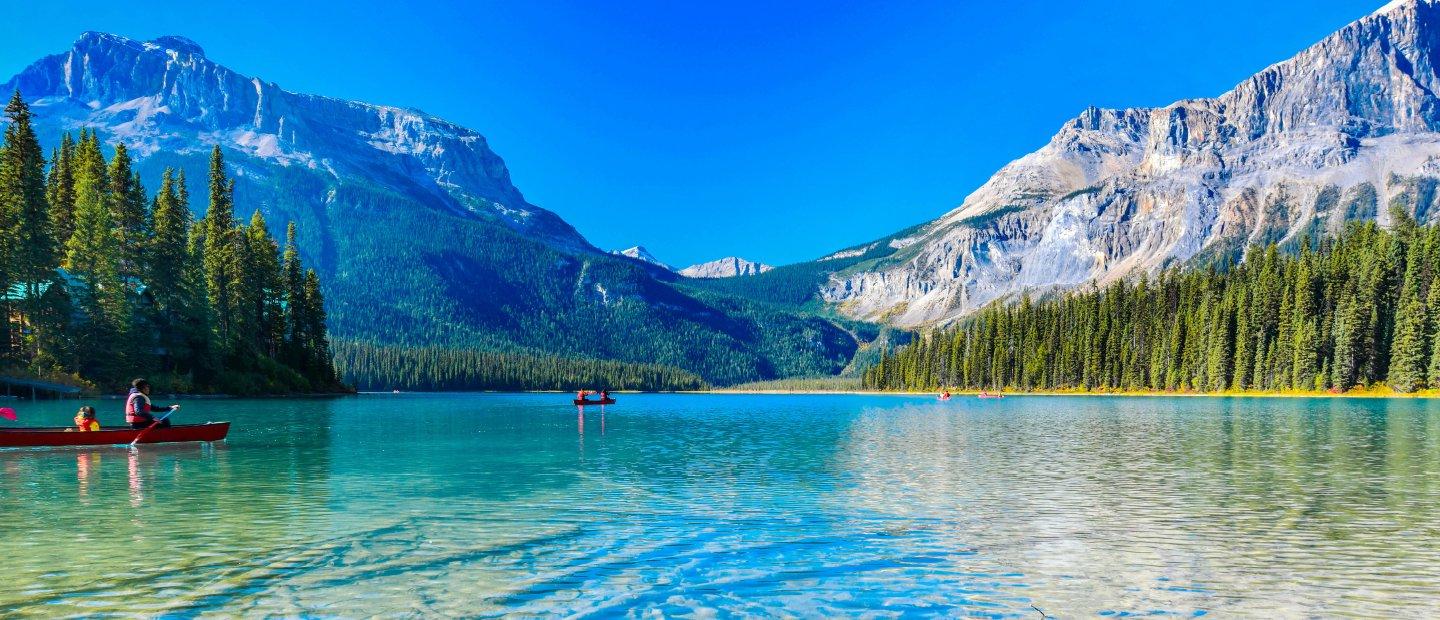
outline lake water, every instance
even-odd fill
[[[621,395],[619,405],[577,413],[566,395],[370,395],[332,400],[190,401],[181,421],[232,420],[231,438],[217,445],[0,451],[0,617],[129,612],[140,615],[322,615],[679,614],[841,616],[867,613],[1031,618],[1152,614],[1238,616],[1422,616],[1440,613],[1440,402],[1418,400],[1024,397],[996,400],[869,396]],[[22,424],[66,424],[78,402],[20,403]],[[103,401],[101,421],[118,421],[119,401]]]

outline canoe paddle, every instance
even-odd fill
[[[172,406],[172,408],[163,416],[155,420],[152,424],[141,431],[129,445],[130,448],[134,448],[138,443],[149,431],[153,429],[166,419],[173,413],[178,410],[178,406]]]

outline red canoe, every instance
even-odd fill
[[[600,400],[578,399],[573,400],[574,405],[610,405],[615,404],[616,401],[613,397]]]
[[[129,444],[144,430],[125,427],[105,427],[98,431],[81,432],[69,427],[39,427],[35,428],[0,428],[0,447],[80,446]],[[177,425],[166,428],[155,428],[146,433],[139,443],[208,442],[223,440],[228,433],[230,422],[212,422],[203,424]]]

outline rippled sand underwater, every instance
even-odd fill
[[[578,415],[562,395],[374,395],[326,401],[197,401],[184,408],[186,421],[230,419],[236,424],[227,443],[203,446],[0,451],[0,511],[7,523],[0,545],[0,615],[281,616],[472,615],[929,615],[1033,618],[1147,614],[1230,617],[1428,616],[1440,608],[1440,403],[1419,400],[1028,397],[995,400],[865,396],[622,395],[619,405]],[[64,424],[74,402],[18,406],[26,424]]]

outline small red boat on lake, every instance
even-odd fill
[[[573,399],[573,404],[583,406],[586,405],[613,405],[617,401],[613,398],[606,398],[604,399],[591,400],[589,399]]]
[[[230,422],[208,422],[203,424],[177,425],[146,430],[126,427],[106,427],[96,431],[80,432],[71,427],[0,428],[0,447],[92,446],[129,444],[142,433],[139,443],[211,442],[223,440],[227,436]]]

